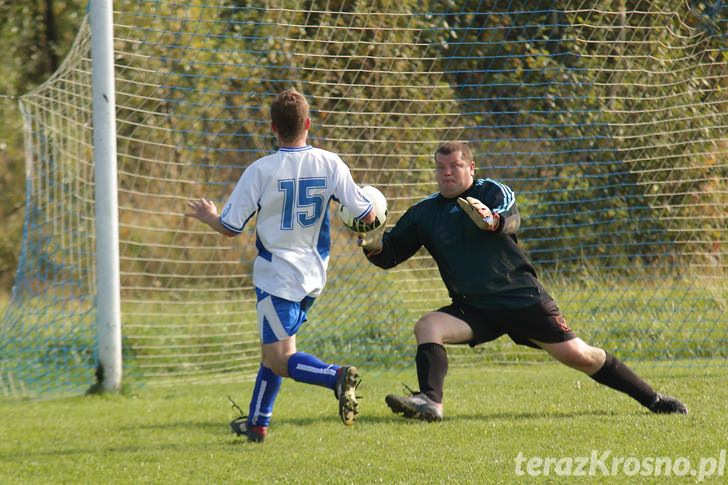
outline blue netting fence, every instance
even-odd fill
[[[256,252],[253,222],[236,240],[222,238],[183,216],[185,200],[206,195],[222,204],[245,166],[273,149],[275,141],[268,128],[267,108],[274,94],[292,85],[308,96],[312,109],[311,143],[341,154],[359,183],[377,185],[388,198],[392,222],[417,200],[436,191],[432,154],[442,140],[468,140],[473,146],[480,176],[498,179],[514,189],[523,219],[519,238],[577,334],[631,362],[723,366],[728,355],[727,211],[728,207],[728,60],[725,6],[686,1],[527,2],[464,1],[286,2],[115,1],[114,10],[124,373],[127,382],[159,384],[237,380],[256,371],[259,354],[251,271]],[[6,396],[80,393],[93,383],[96,363],[94,225],[89,27],[85,24],[62,68],[42,86],[21,98],[27,129],[28,190],[22,254],[13,295],[0,327],[0,389]],[[433,262],[424,251],[388,273],[367,265],[348,232],[334,222],[329,283],[299,337],[299,347],[330,361],[380,368],[412,368],[415,347],[411,329],[418,316],[449,301]],[[544,355],[502,339],[473,350],[450,348],[453,365],[543,361]]]

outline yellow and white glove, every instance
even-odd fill
[[[472,197],[468,197],[465,199],[458,197],[457,202],[464,212],[466,213],[479,229],[486,231],[497,231],[500,221],[500,216],[496,213],[492,213],[490,209],[479,200]]]
[[[385,230],[386,223],[382,223],[376,228],[370,231],[363,233],[359,233],[358,236],[357,244],[369,253],[378,253],[382,248],[382,240]]]

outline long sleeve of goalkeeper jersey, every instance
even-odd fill
[[[418,222],[419,204],[409,208],[396,224],[394,228],[384,234],[382,242],[382,251],[375,255],[367,256],[370,261],[377,266],[384,269],[388,269],[393,267],[408,259],[412,256],[421,248],[423,244],[419,237]]]
[[[424,246],[436,262],[439,272],[451,298],[477,307],[490,308],[519,308],[534,304],[540,300],[550,298],[537,279],[535,270],[525,254],[517,244],[516,232],[520,225],[520,217],[515,202],[515,195],[508,186],[490,179],[479,179],[460,197],[476,197],[502,218],[497,232],[481,231],[456,203],[456,198],[446,198],[438,193],[424,199],[408,209],[393,228],[384,234],[382,251],[367,258],[374,264],[385,269],[393,267],[413,256],[420,247]]]

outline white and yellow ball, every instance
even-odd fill
[[[385,223],[388,213],[386,197],[375,187],[368,185],[361,188],[365,196],[374,206],[373,210],[376,216],[374,223],[366,224],[359,221],[355,221],[353,215],[343,205],[339,205],[336,214],[340,221],[349,229],[354,232],[361,233],[365,233],[377,228]]]

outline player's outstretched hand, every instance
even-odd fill
[[[359,233],[357,243],[358,245],[366,250],[368,254],[376,254],[380,252],[382,248],[382,240],[385,229],[386,222],[381,224],[376,228],[365,233]]]
[[[490,209],[479,200],[472,197],[468,197],[465,199],[458,197],[457,203],[476,225],[479,229],[486,231],[494,231],[498,228],[499,222],[499,215],[496,213],[492,213]]]
[[[195,218],[203,222],[208,223],[211,221],[218,219],[218,213],[217,208],[214,202],[203,198],[196,200],[187,202],[187,210],[184,216]]]

